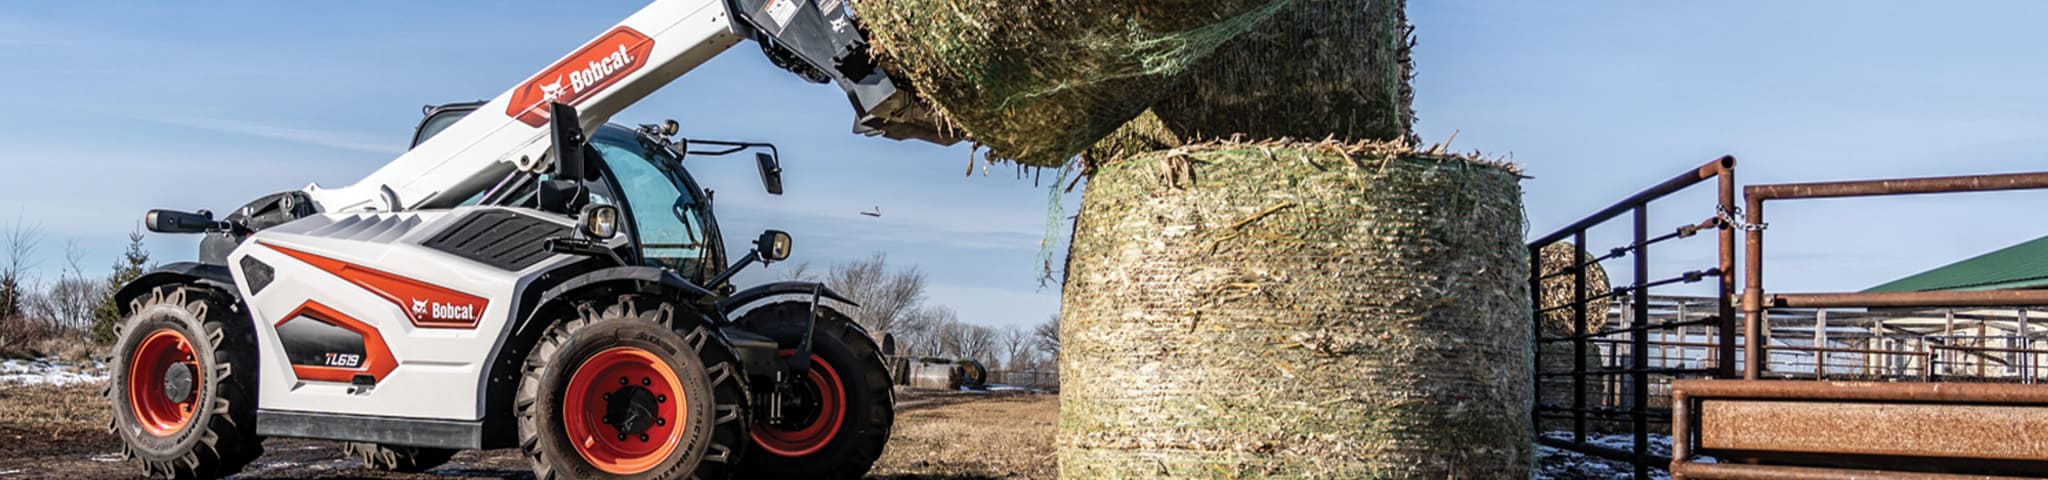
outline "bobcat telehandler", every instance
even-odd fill
[[[429,108],[410,150],[351,187],[306,189],[268,195],[217,219],[208,211],[150,210],[145,224],[155,232],[204,234],[197,261],[166,265],[117,290],[125,317],[112,352],[108,399],[125,454],[149,476],[210,479],[234,474],[261,454],[265,436],[336,440],[375,469],[427,470],[465,449],[520,448],[540,479],[859,478],[881,454],[893,423],[893,398],[881,351],[867,332],[832,305],[852,302],[816,283],[780,282],[738,290],[728,280],[747,265],[786,259],[792,240],[782,232],[765,231],[747,254],[728,259],[707,193],[684,170],[685,160],[752,152],[767,191],[781,193],[779,152],[770,144],[694,140],[678,137],[675,121],[630,128],[605,123],[612,115],[747,38],[756,40],[774,64],[815,82],[838,84],[856,111],[855,133],[948,144],[958,141],[935,128],[928,111],[872,63],[862,31],[841,0],[658,0],[492,101]]]

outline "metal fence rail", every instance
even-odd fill
[[[1539,404],[1531,410],[1532,421],[1541,426],[1545,419],[1570,419],[1572,427],[1569,438],[1538,437],[1539,443],[1631,463],[1636,478],[1649,478],[1651,464],[1668,464],[1670,459],[1653,455],[1649,436],[1652,423],[1669,424],[1668,405],[1654,405],[1652,380],[1700,376],[1732,376],[1736,368],[1734,280],[1727,272],[1734,271],[1735,207],[1734,157],[1722,157],[1676,176],[1529,243],[1531,293],[1540,292],[1544,277],[1541,251],[1547,246],[1569,240],[1575,244],[1573,261],[1558,275],[1571,274],[1572,301],[1564,306],[1543,307],[1542,302],[1532,302],[1531,313],[1537,371],[1533,379],[1538,399],[1545,398],[1544,378],[1571,377],[1570,405]],[[1718,229],[1720,264],[1657,280],[1650,276],[1649,257],[1652,246],[1693,236],[1704,228]],[[1630,256],[1631,284],[1616,286],[1610,296],[1620,301],[1623,324],[1595,333],[1586,326],[1589,305],[1604,298],[1584,291],[1587,266]],[[1684,224],[1653,237],[1648,207],[1652,203],[1710,180],[1718,184],[1719,204],[1702,222]],[[1651,289],[1712,278],[1718,281],[1720,292],[1708,313],[1692,318],[1681,305],[1677,320],[1653,322]],[[1588,231],[1611,222],[1628,222],[1633,228],[1632,242],[1590,259],[1584,249]],[[1714,351],[1702,366],[1674,366],[1666,362],[1652,363],[1651,351],[1671,347],[1652,343],[1653,334],[1659,337],[1657,344],[1702,343]],[[1628,450],[1608,448],[1588,442],[1590,422],[1620,422],[1634,438]],[[1543,371],[1543,344],[1571,343],[1573,367],[1568,371]],[[1547,310],[1570,308],[1574,324],[1568,335],[1545,335],[1542,321]],[[1608,400],[1587,398],[1588,384],[1622,387]],[[1688,328],[1705,333],[1705,342],[1686,342]],[[1597,351],[1603,365],[1588,365],[1587,356]],[[1605,359],[1628,359],[1609,366]]]
[[[1989,334],[1980,318],[1976,335],[1955,332],[1956,311],[1946,309],[1938,335],[1930,324],[1906,329],[1896,317],[1914,310],[1969,308],[2003,307],[2048,305],[2048,290],[1944,291],[1864,293],[1768,293],[1763,282],[1764,204],[1776,200],[2048,189],[2048,172],[2035,173],[1749,186],[1744,189],[1744,288],[1741,294],[1745,359],[1742,380],[1691,380],[1673,384],[1674,478],[1857,478],[1910,475],[1916,478],[1985,478],[1956,476],[1954,472],[2048,475],[2048,443],[2035,434],[2048,427],[2048,390],[2034,385],[2045,350],[2035,350],[2025,308],[2016,311],[2017,339]],[[1771,337],[1784,331],[1789,309],[1805,309],[1813,318],[1802,322],[1812,339],[1805,346]],[[1851,313],[1850,328],[1840,332],[1828,312],[1844,308],[1885,309]],[[1713,463],[1697,463],[1692,456],[1704,450],[1721,458]],[[1766,381],[1762,378],[1799,378],[1805,376],[1817,381]],[[1808,358],[1806,363],[1776,361],[1783,357]]]

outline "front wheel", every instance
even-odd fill
[[[185,479],[219,478],[236,473],[262,453],[261,439],[255,431],[257,357],[252,323],[231,298],[214,290],[166,285],[135,301],[116,334],[106,397],[113,410],[111,430],[124,442],[124,455],[140,466],[146,476]]]
[[[812,349],[810,368],[781,386],[756,386],[757,395],[767,395],[767,388],[776,388],[782,396],[780,421],[762,418],[751,428],[755,451],[742,465],[742,475],[751,478],[828,479],[857,479],[866,474],[881,455],[893,424],[893,395],[887,371],[877,345],[846,316],[828,309],[821,311],[811,332]],[[802,341],[812,311],[807,303],[785,302],[757,308],[738,319],[740,327],[770,337],[779,344],[784,361],[793,356]]]
[[[555,323],[529,356],[515,405],[523,451],[528,455],[538,479],[576,478],[631,479],[720,479],[728,477],[746,446],[746,396],[736,357],[711,329],[681,315],[680,306],[632,294],[578,303],[572,318]]]

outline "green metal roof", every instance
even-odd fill
[[[1889,282],[1866,290],[1872,292],[1946,291],[2025,289],[2048,287],[2048,237],[2043,237]]]

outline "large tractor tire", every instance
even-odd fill
[[[422,472],[448,462],[459,451],[451,449],[398,446],[359,442],[350,442],[343,446],[343,454],[361,460],[368,467],[375,470],[407,473]]]
[[[626,295],[581,301],[566,318],[554,324],[528,357],[515,405],[522,449],[531,461],[537,479],[721,479],[729,477],[747,448],[747,401],[743,372],[734,353],[711,328],[686,313],[685,307],[644,296]]]
[[[811,333],[813,355],[810,369],[793,390],[799,398],[784,409],[796,409],[782,425],[758,421],[751,430],[755,450],[743,463],[741,474],[747,478],[780,479],[858,479],[865,475],[882,453],[893,423],[893,391],[879,347],[845,315],[828,309],[822,310]],[[793,356],[802,339],[811,314],[809,303],[783,302],[758,308],[741,317],[737,323],[744,329],[770,337],[779,343],[783,357]]]
[[[159,288],[131,302],[130,312],[117,329],[112,355],[106,362],[112,370],[104,396],[113,409],[111,429],[124,443],[123,456],[139,466],[146,476],[182,479],[209,479],[233,475],[262,454],[262,439],[255,430],[258,360],[252,321],[233,298],[210,289],[174,285]]]

